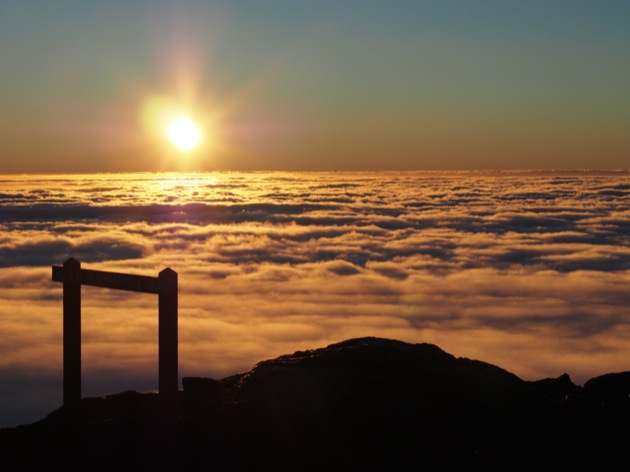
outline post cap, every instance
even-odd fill
[[[159,272],[159,277],[177,277],[177,272],[176,272],[170,268],[166,268]]]
[[[64,268],[80,268],[81,264],[80,262],[73,258],[70,258],[64,262],[63,265]]]

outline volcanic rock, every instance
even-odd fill
[[[569,396],[578,394],[581,392],[581,388],[572,382],[568,374],[565,373],[556,378],[548,378],[539,380],[532,383],[538,390],[557,400],[566,400]]]
[[[220,380],[186,377],[176,405],[165,405],[157,395],[132,392],[86,400],[60,408],[38,423],[0,431],[2,470],[32,470],[61,467],[66,470],[153,470],[280,471],[451,470],[630,470],[628,419],[627,398],[629,373],[604,375],[588,382],[582,390],[571,382],[568,376],[528,383],[500,367],[479,361],[454,357],[434,345],[409,343],[379,338],[359,338],[258,363],[251,371]],[[605,420],[601,419],[602,404],[606,405]]]

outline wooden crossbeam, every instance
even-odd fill
[[[83,269],[70,271],[64,275],[64,266],[52,266],[52,280],[58,282],[66,282],[77,283],[81,285],[86,285],[113,289],[155,294],[159,294],[159,278],[138,275]]]
[[[159,356],[159,396],[166,399],[175,399],[178,391],[178,275],[169,268],[162,270],[157,277],[151,277],[129,274],[82,269],[80,262],[71,258],[64,262],[63,266],[52,266],[52,281],[63,283],[63,340],[64,374],[64,405],[81,400],[81,285],[85,285],[153,294],[158,294]]]

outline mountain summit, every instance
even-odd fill
[[[37,423],[0,431],[2,459],[8,470],[31,470],[59,465],[67,470],[119,470],[123,469],[244,471],[255,470],[289,471],[440,470],[626,470],[630,465],[628,421],[630,417],[630,373],[610,374],[590,380],[583,388],[574,385],[567,375],[530,383],[503,369],[484,362],[455,357],[430,344],[414,344],[379,338],[360,338],[337,343],[321,349],[302,351],[258,363],[251,371],[222,379],[184,378],[177,405],[166,409],[157,395],[126,392],[101,398],[86,398],[73,405],[64,406]]]

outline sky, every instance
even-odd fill
[[[630,161],[630,106],[629,3],[624,0],[534,0],[523,2],[488,0],[431,0],[286,2],[277,0],[165,1],[6,0],[0,3],[0,173],[48,173],[247,170],[371,170],[577,168],[627,169]],[[164,140],[164,114],[182,112],[194,118],[202,128],[203,141],[193,152],[181,153]]]
[[[627,371],[630,348],[630,172],[419,172],[236,172],[2,176],[0,188],[0,427],[37,421],[62,404],[62,286],[51,280],[51,267],[75,256],[84,268],[155,276],[167,266],[179,275],[179,377],[196,376],[219,378],[250,370],[256,362],[361,336],[376,336],[416,343],[431,343],[456,356],[481,360],[502,367],[528,381],[567,374],[578,384],[605,373]],[[100,396],[130,390],[144,392],[157,390],[157,297],[91,287],[82,287],[83,396]]]

